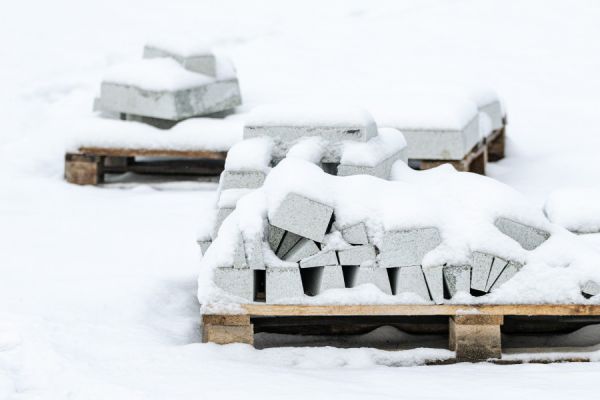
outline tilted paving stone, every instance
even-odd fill
[[[356,276],[354,280],[354,286],[358,286],[362,284],[370,283],[373,284],[383,292],[383,293],[391,295],[392,293],[391,287],[387,271],[387,269],[374,265],[372,266],[362,266],[356,269]]]
[[[203,239],[201,240],[197,240],[198,245],[199,245],[201,250],[201,254],[205,256],[206,252],[212,243],[212,240],[208,239]]]
[[[493,284],[490,290],[490,292],[500,287],[518,273],[522,267],[522,264],[510,260],[498,278]]]
[[[333,213],[333,208],[310,199],[295,193],[289,193],[278,207],[273,213],[270,223],[273,225],[309,239],[319,242],[323,242],[324,237],[331,220]]]
[[[499,217],[495,222],[496,227],[503,233],[518,242],[525,250],[532,250],[536,248],[544,242],[550,237],[550,233],[540,229],[526,225],[504,217]]]
[[[181,64],[187,70],[203,74],[214,77],[216,76],[216,60],[214,54],[206,51],[199,53],[184,56],[157,46],[151,45],[147,45],[144,47],[143,58],[159,58],[168,57],[172,58]]]
[[[582,294],[587,297],[592,297],[597,295],[600,294],[600,284],[594,281],[590,280],[583,285],[582,290]]]
[[[340,250],[337,252],[340,265],[354,265],[359,266],[365,263],[371,262],[375,264],[376,258],[376,253],[374,245],[359,245],[357,246],[352,246],[351,248]]]
[[[460,291],[468,293],[470,292],[470,274],[471,266],[444,266],[443,271],[444,281],[447,288],[450,296],[454,297],[456,293]]]
[[[282,260],[288,252],[302,239],[302,237],[291,232],[283,231],[285,232],[280,244],[275,254]],[[277,228],[280,229],[282,228]]]
[[[274,226],[270,224],[267,224],[267,241],[270,247],[273,252],[277,252],[278,249],[283,239],[285,232],[285,230]]]
[[[430,300],[429,291],[428,291],[424,276],[420,265],[413,266],[401,267],[396,275],[397,279],[395,287],[396,287],[396,295],[403,293],[414,293],[426,300]]]
[[[335,250],[328,250],[326,251],[321,251],[309,257],[305,258],[300,261],[300,268],[311,268],[325,266],[337,265],[338,261]]]
[[[327,265],[322,267],[323,269],[321,280],[320,290],[319,293],[323,292],[330,289],[341,289],[345,288],[345,284],[343,276],[343,271],[341,266],[337,265]]]
[[[389,231],[384,233],[382,246],[380,250],[380,262],[383,267],[399,267],[406,266],[421,265],[423,257],[430,251],[437,247],[441,242],[441,237],[437,228],[428,227],[408,230]]]
[[[494,257],[494,259],[491,267],[489,276],[486,285],[486,291],[490,291],[491,288],[501,274],[504,269],[508,265],[508,261],[503,259],[500,257]]]
[[[226,170],[221,173],[219,184],[220,190],[224,190],[237,188],[252,189],[258,188],[263,185],[265,178],[265,174],[263,171],[251,170],[245,170],[241,171],[237,170]]]
[[[239,239],[234,252],[233,267],[237,269],[249,268],[247,262],[245,248],[243,240],[240,233]]]
[[[310,239],[302,238],[293,248],[284,256],[284,260],[290,262],[298,262],[303,259],[305,259],[319,253],[320,250],[316,243]]]
[[[343,239],[350,244],[357,245],[364,245],[369,244],[369,241],[366,226],[363,222],[361,222],[342,229],[341,232]]]
[[[254,271],[248,268],[219,267],[214,269],[214,282],[216,286],[222,289],[226,292],[249,301],[254,301]]]
[[[247,265],[254,270],[265,270],[265,265],[263,251],[263,243],[262,238],[257,236],[245,241],[244,242],[245,253]]]
[[[494,261],[494,256],[485,253],[479,252],[472,252],[472,258],[471,289],[485,292],[492,265]]]
[[[275,303],[283,299],[302,297],[304,293],[299,267],[296,265],[294,266],[283,266],[271,267],[267,266],[266,271],[266,303]]]
[[[382,179],[389,179],[392,166],[395,162],[401,159],[406,159],[403,150],[383,160],[374,166],[341,164],[338,166],[337,173],[338,176],[367,175],[378,177]]]
[[[441,266],[428,266],[422,268],[430,295],[433,301],[437,304],[444,304],[444,285],[443,268],[445,267]]]

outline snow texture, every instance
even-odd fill
[[[587,188],[579,187],[581,188],[566,188],[552,192],[545,203],[544,210],[549,220],[575,233],[595,233],[600,232],[600,189],[591,187]]]

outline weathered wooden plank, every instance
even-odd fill
[[[139,149],[117,148],[89,147],[84,146],[79,148],[79,152],[86,155],[93,155],[117,157],[134,157],[138,156],[159,157],[171,157],[194,158],[216,159],[223,160],[226,158],[227,152],[223,152],[203,150],[185,150],[163,149]]]
[[[103,156],[87,155],[72,153],[67,153],[65,156],[65,164],[64,175],[67,182],[80,185],[94,185],[102,183],[104,171],[103,170]]]
[[[485,169],[488,157],[487,154],[487,146],[482,143],[478,143],[462,160],[419,160],[419,169],[424,170],[433,168],[445,164],[450,164],[454,166],[456,170],[466,172],[471,172],[485,175]]]
[[[409,304],[387,305],[297,305],[241,304],[240,306],[249,316],[334,316],[385,315],[445,315],[449,316],[461,314],[507,315],[524,316],[600,316],[600,305],[564,304],[553,304],[540,305],[534,304],[512,305],[457,305],[453,304],[435,305],[414,305]]]
[[[495,131],[486,139],[487,148],[489,161],[497,161],[503,159],[505,156],[505,143],[506,139],[505,134],[505,125],[502,128]]]

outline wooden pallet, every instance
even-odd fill
[[[279,319],[284,323],[287,317],[293,317],[295,322],[299,326],[309,325],[319,318],[344,317],[351,317],[350,322],[356,325],[363,324],[366,319],[377,317],[415,317],[436,316],[449,318],[449,348],[457,353],[454,361],[471,361],[494,360],[499,363],[518,363],[523,361],[513,360],[502,361],[501,330],[505,317],[524,316],[561,316],[596,317],[600,316],[600,305],[333,305],[329,306],[297,305],[271,305],[254,303],[240,305],[238,314],[220,314],[207,311],[202,315],[203,342],[211,342],[219,344],[240,343],[254,344],[255,325],[260,326],[261,320],[266,319],[272,324]],[[559,361],[587,361],[587,359],[575,356]],[[549,362],[546,360],[530,360],[529,362]],[[205,306],[205,310],[210,310],[211,306]],[[323,320],[324,324],[332,321]]]
[[[454,166],[456,170],[460,171],[469,172],[485,175],[486,165],[488,160],[487,155],[487,147],[484,141],[482,141],[475,146],[462,160],[411,160],[410,165],[415,167],[418,169],[423,170],[437,167],[443,164],[450,164]]]
[[[65,157],[65,179],[71,183],[83,185],[94,185],[104,182],[104,175],[110,173],[121,173],[132,172],[142,174],[168,175],[217,176],[223,171],[226,152],[202,151],[195,151],[140,149],[81,147],[77,153],[67,153]],[[148,158],[140,160],[139,157]]]

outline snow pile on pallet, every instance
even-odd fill
[[[287,157],[267,174],[262,187],[248,192],[237,200],[237,206],[226,219],[202,260],[202,274],[199,280],[199,298],[202,303],[224,301],[251,301],[264,299],[269,303],[321,303],[348,304],[437,302],[466,302],[519,303],[555,302],[572,303],[589,301],[585,297],[597,295],[600,270],[597,265],[598,253],[575,240],[573,235],[547,221],[540,211],[529,206],[519,194],[504,185],[487,178],[443,167],[421,172],[411,170],[401,161],[394,165],[391,181],[365,175],[344,177],[330,175],[311,162]]]
[[[561,226],[574,233],[596,233],[600,232],[600,189],[596,188],[566,188],[552,192],[546,202],[544,210],[549,220]]]
[[[95,108],[104,111],[126,114],[128,119],[152,121],[158,119],[154,124],[159,125],[160,120],[177,121],[192,117],[212,114],[232,109],[241,104],[241,97],[237,78],[234,69],[229,61],[221,57],[217,58],[213,53],[202,47],[181,48],[162,43],[152,42],[144,48],[144,59],[116,66],[105,74],[101,87],[101,93]]]

